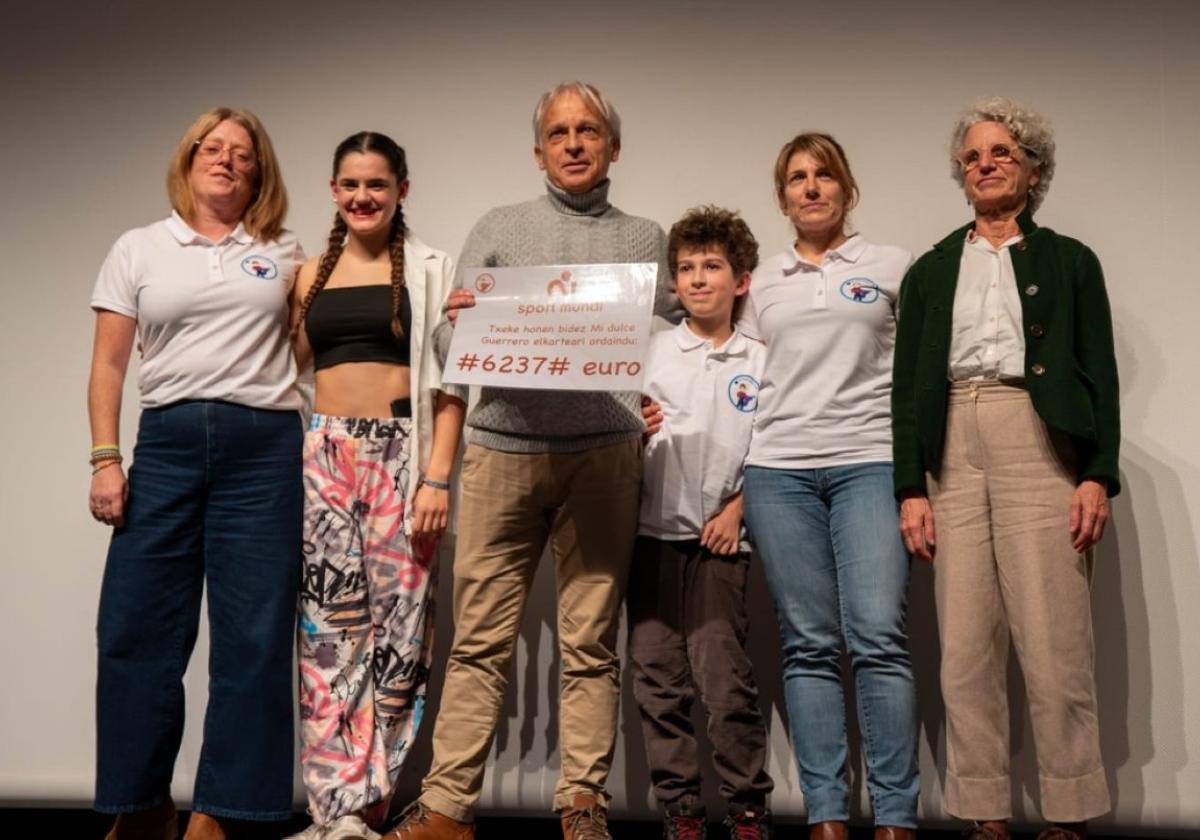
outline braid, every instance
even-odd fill
[[[403,207],[398,205],[392,221],[390,248],[391,270],[392,310],[393,316],[391,326],[393,335],[398,340],[405,339],[401,313],[401,305],[403,289],[405,282],[404,240],[407,229],[403,215]]]
[[[343,251],[347,232],[346,224],[340,213],[335,216],[335,220],[328,238],[327,246],[321,258],[316,276],[301,304],[297,319],[291,330],[291,337],[294,337],[300,328],[315,297],[327,282]]]

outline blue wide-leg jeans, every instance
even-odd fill
[[[870,794],[876,824],[915,828],[919,781],[914,681],[907,643],[905,616],[910,562],[898,531],[898,506],[893,496],[891,463],[868,463],[840,467],[795,470],[748,466],[745,472],[744,517],[761,557],[778,616],[783,648],[783,677],[791,734],[810,823],[848,820],[847,739],[841,669],[843,641],[853,670]]]
[[[184,724],[183,676],[197,636],[202,593],[207,585],[210,636],[209,695],[192,808],[217,817],[268,820],[290,817],[293,799],[293,663],[303,495],[301,484],[301,422],[297,412],[263,410],[214,401],[189,401],[143,411],[131,470],[125,525],[114,531],[104,573],[98,617],[97,746],[96,810],[113,813],[143,810],[166,801]]]

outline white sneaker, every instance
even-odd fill
[[[327,827],[318,825],[314,823],[302,831],[298,833],[288,836],[285,840],[325,840]]]
[[[381,835],[369,828],[361,817],[355,814],[348,814],[337,819],[325,827],[326,834],[318,835],[322,840],[379,840]]]

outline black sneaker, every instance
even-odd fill
[[[763,806],[731,806],[729,814],[723,824],[728,828],[731,840],[770,840],[772,833],[772,822],[770,810]]]
[[[703,808],[690,807],[685,804],[673,803],[667,807],[663,825],[663,840],[706,840],[706,832],[707,828],[705,812]]]

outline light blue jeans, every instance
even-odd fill
[[[791,470],[748,466],[745,473],[745,520],[760,554],[776,609],[782,639],[784,687],[793,744],[810,823],[848,820],[847,737],[840,660],[843,640],[854,672],[860,729],[863,736],[868,785],[876,824],[915,828],[919,786],[915,693],[905,625],[906,598],[910,563],[899,534],[890,463],[868,463],[835,468]]]

